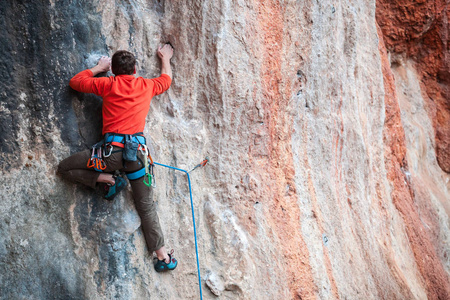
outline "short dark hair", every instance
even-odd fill
[[[115,52],[113,56],[112,57],[112,72],[116,75],[130,75],[134,74],[136,61],[135,56],[130,52],[124,50],[120,50],[116,52]]]

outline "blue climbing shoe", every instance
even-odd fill
[[[116,177],[115,178],[115,184],[113,185],[106,185],[105,190],[104,198],[111,201],[112,200],[113,200],[115,196],[119,194],[121,190],[122,190],[126,187],[127,183],[125,179],[120,176]]]
[[[173,251],[172,249],[171,253],[168,253],[168,254],[170,261],[169,263],[166,263],[164,259],[162,260],[160,260],[156,258],[156,262],[154,265],[155,270],[158,272],[162,272],[166,271],[173,270],[176,268],[178,263],[176,259],[172,257]]]

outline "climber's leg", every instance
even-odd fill
[[[90,187],[95,188],[98,178],[101,173],[87,167],[87,163],[91,156],[91,150],[84,150],[86,151],[79,152],[61,161],[58,167],[57,173],[61,175],[64,178],[70,181],[75,182],[81,183]]]
[[[151,188],[145,185],[143,181],[143,177],[135,180],[130,180],[134,200],[136,208],[141,219],[141,223],[148,249],[151,253],[154,251],[158,250],[164,246],[164,239],[162,231],[160,225],[158,216],[156,211],[156,207],[153,200],[151,196]]]
[[[95,188],[97,182],[101,182],[114,184],[113,177],[111,173],[118,169],[122,168],[122,153],[118,147],[114,147],[115,152],[110,156],[103,159],[106,165],[104,172],[99,172],[87,167],[87,164],[91,157],[91,150],[86,150],[75,154],[61,161],[58,166],[57,173],[67,180],[80,183]]]
[[[138,160],[134,162],[126,162],[124,168],[120,170],[126,172],[131,185],[134,200],[137,211],[141,219],[142,228],[149,251],[152,252],[158,250],[164,246],[164,237],[160,225],[158,216],[156,211],[156,207],[152,198],[152,194],[151,187],[148,187],[143,181],[143,174],[140,178],[135,178],[129,175],[144,168],[143,160],[144,156],[138,151]]]

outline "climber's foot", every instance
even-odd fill
[[[115,196],[119,194],[119,192],[125,188],[127,184],[126,180],[120,176],[116,177],[115,178],[115,182],[113,185],[109,184],[105,185],[105,189],[104,198],[111,201],[112,200],[113,200]]]
[[[157,272],[162,272],[166,271],[173,270],[176,268],[178,263],[176,259],[172,256],[174,251],[173,248],[169,254],[168,252],[168,259],[169,257],[168,263],[166,259],[159,260],[158,258],[155,258],[156,262],[155,261],[154,267]]]

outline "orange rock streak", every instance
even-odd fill
[[[436,251],[422,223],[414,201],[414,193],[404,172],[408,170],[408,165],[406,157],[406,148],[405,135],[402,126],[399,107],[395,87],[395,80],[391,70],[381,31],[378,27],[380,40],[379,47],[382,63],[382,69],[384,81],[385,97],[385,109],[386,117],[383,131],[385,147],[385,161],[387,172],[387,176],[392,185],[392,189],[391,196],[396,208],[401,214],[418,269],[425,283],[429,299],[446,299],[450,293],[450,284],[449,279],[436,253]]]
[[[286,109],[291,93],[289,83],[283,88],[283,75],[281,71],[283,34],[283,13],[285,8],[277,1],[257,1],[256,6],[259,10],[259,25],[264,34],[264,62],[262,67],[263,93],[266,114],[265,119],[270,139],[269,146],[269,162],[267,170],[274,182],[271,198],[270,208],[271,214],[268,219],[280,240],[281,251],[284,255],[285,267],[292,299],[316,299],[317,291],[309,262],[309,254],[305,243],[301,235],[300,226],[300,210],[298,206],[294,180],[295,174],[292,151],[290,146],[292,131],[291,126],[292,122]]]
[[[449,23],[450,15],[449,2],[445,0],[426,1],[422,0],[377,0],[376,19],[384,36],[385,44],[388,50],[395,53],[402,53],[408,58],[415,61],[417,69],[421,75],[422,88],[427,94],[426,100],[429,114],[435,130],[436,150],[437,161],[443,170],[450,174],[450,50],[449,46],[450,28]]]

